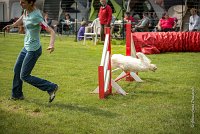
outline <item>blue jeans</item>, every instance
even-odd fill
[[[34,51],[27,51],[24,47],[21,51],[17,59],[14,69],[14,75],[12,91],[12,97],[19,98],[23,96],[22,88],[23,82],[24,81],[38,88],[43,91],[47,91],[49,93],[53,91],[54,91],[57,86],[57,85],[53,83],[43,79],[33,76],[31,76],[31,72],[33,69],[38,59],[42,53],[42,49],[41,46],[38,50]]]

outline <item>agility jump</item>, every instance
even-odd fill
[[[111,43],[110,38],[111,40],[110,28],[105,28],[105,39],[104,46],[103,50],[102,55],[100,66],[98,66],[98,80],[99,86],[91,93],[99,93],[99,98],[102,99],[111,94],[112,94],[112,87],[119,93],[123,95],[126,95],[127,93],[113,80],[112,79],[111,62]]]
[[[132,36],[131,28],[131,24],[129,23],[127,24],[126,25],[126,56],[131,56],[136,58],[136,52],[134,42]],[[136,72],[124,72],[124,71],[114,80],[117,81],[118,81],[124,78],[126,78],[126,81],[131,81],[135,80],[137,82],[143,82],[138,75],[138,73]],[[114,72],[120,69],[118,68],[112,71],[113,72]]]
[[[151,60],[146,57],[143,53],[137,53],[136,55],[136,52],[132,36],[131,28],[131,24],[127,24],[126,27],[126,56],[119,54],[113,54],[111,58],[111,48],[110,33],[110,29],[108,28],[105,29],[105,41],[100,65],[98,68],[98,76],[99,86],[91,93],[99,93],[99,98],[102,99],[109,95],[110,94],[112,94],[112,87],[120,94],[125,95],[127,94],[116,82],[124,78],[126,78],[127,81],[131,81],[135,80],[137,82],[143,82],[138,75],[138,72],[144,72],[149,70],[154,72],[157,68],[155,64],[151,64]],[[112,78],[112,72],[114,72],[120,69],[121,68],[122,72],[114,81]],[[117,69],[115,69],[111,71],[111,66]]]

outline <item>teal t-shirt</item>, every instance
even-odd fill
[[[44,20],[40,12],[41,11],[37,9],[33,11],[27,15],[26,16],[26,11],[24,11],[23,20],[23,22],[26,34],[25,35],[24,42],[24,46],[27,51],[34,51],[38,50],[41,46],[40,39],[40,34],[41,28],[40,23],[44,21]]]

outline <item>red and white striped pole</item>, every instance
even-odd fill
[[[131,47],[131,37],[132,39],[131,34],[131,23],[127,23],[126,26],[126,56],[131,56],[131,50],[132,52]],[[134,79],[130,74],[130,72],[127,72],[126,81],[134,81]]]
[[[105,30],[105,34],[107,37],[104,43],[104,47],[107,46],[107,50],[106,48],[105,52],[103,51],[101,65],[98,68],[99,85],[99,98],[102,99],[103,99],[108,95],[112,93],[111,76],[111,43],[110,32],[110,28],[106,27]],[[107,60],[106,57],[107,53],[106,55],[107,52],[109,56],[108,59],[108,61],[105,60]],[[108,86],[105,86],[105,85],[107,81],[106,81],[108,78]],[[104,62],[108,62],[108,64],[106,64]],[[108,72],[108,76],[104,74],[107,74]],[[105,67],[105,64],[107,66]],[[104,88],[108,87],[107,88],[107,89]],[[107,68],[108,69],[104,69],[106,68]]]

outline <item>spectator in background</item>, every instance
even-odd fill
[[[134,23],[135,22],[134,18],[130,15],[130,12],[126,12],[125,15],[124,19],[125,23],[128,22]]]
[[[158,30],[158,31],[165,32],[174,31],[176,27],[176,20],[173,18],[169,17],[169,15],[166,11],[165,13],[163,13],[162,17],[159,21],[157,26]]]
[[[44,12],[44,21],[49,25],[47,26],[51,26],[52,21],[53,20],[49,18],[48,13],[49,12]]]
[[[137,25],[141,19],[139,14],[138,14],[134,12],[133,15],[134,20]]]
[[[143,17],[141,21],[140,19],[140,21],[137,25],[136,24],[134,29],[133,27],[133,31],[136,32],[148,32],[149,30],[149,25],[150,21],[148,17],[148,14],[145,12],[143,12]]]
[[[82,21],[81,24],[81,26],[78,32],[78,36],[77,34],[78,38],[78,42],[79,41],[84,39],[85,28],[87,24],[86,21]]]
[[[112,10],[110,6],[108,5],[106,0],[100,0],[101,5],[98,15],[100,21],[101,27],[101,41],[104,41],[105,40],[104,29],[106,27],[110,27],[111,22],[112,18]]]
[[[189,19],[189,31],[196,31],[200,30],[200,18],[197,14],[197,10],[194,8],[193,7],[190,11],[191,15]]]
[[[63,26],[63,30],[66,31],[72,31],[74,27],[73,28],[73,24],[70,23],[76,21],[72,18],[71,18],[70,14],[66,14],[64,19]]]
[[[59,24],[57,25],[58,29],[58,31],[61,35],[63,31],[69,31],[73,29],[73,25],[71,25],[71,21],[72,22],[76,21],[72,18],[71,17],[69,13],[65,13],[65,14],[64,18],[61,18]]]

